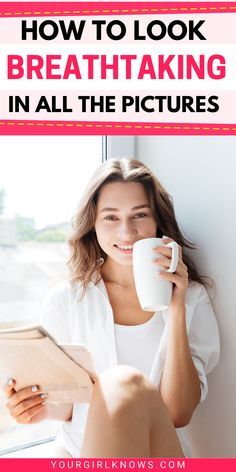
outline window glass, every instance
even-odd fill
[[[33,324],[38,322],[41,302],[49,288],[66,277],[66,263],[68,256],[66,240],[70,227],[70,222],[82,193],[89,178],[93,172],[102,162],[102,137],[80,136],[43,136],[9,137],[5,136],[0,138],[1,153],[0,158],[0,319],[0,328],[21,324]],[[18,425],[10,416],[4,406],[6,399],[0,389],[0,436],[1,450],[16,446],[21,443],[30,442],[54,434],[58,427],[58,422],[51,422],[46,426],[45,422],[37,425]]]

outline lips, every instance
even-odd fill
[[[132,254],[133,250],[133,244],[124,244],[120,245],[122,244],[118,244],[113,245],[117,248],[120,253],[125,254]]]

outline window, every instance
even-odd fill
[[[103,137],[69,136],[43,136],[9,137],[5,136],[0,138],[1,149],[0,164],[0,328],[22,324],[33,324],[38,322],[41,302],[49,288],[57,282],[65,278],[66,272],[67,249],[66,240],[70,226],[70,222],[84,188],[91,174],[102,163]],[[0,434],[1,450],[13,449],[21,444],[40,440],[56,433],[59,423],[49,422],[36,425],[19,425],[12,419],[3,404],[7,401],[1,390],[0,395]]]

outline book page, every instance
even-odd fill
[[[87,349],[83,346],[73,345],[66,344],[68,345],[60,345],[60,348],[72,359],[78,364],[86,370],[94,381],[97,379],[97,375],[93,364],[91,355]]]
[[[3,385],[10,377],[16,380],[18,390],[30,386],[36,385],[40,386],[43,391],[48,394],[48,402],[54,402],[73,403],[77,401],[84,402],[89,402],[92,391],[93,383],[89,374],[71,359],[50,339],[46,337],[31,339],[26,338],[20,339],[7,339],[0,336],[0,380]]]
[[[15,331],[5,331],[5,333],[2,329],[0,332],[0,339],[27,339],[27,338],[31,339],[40,338],[44,337],[44,334],[37,329],[31,329],[33,330]]]

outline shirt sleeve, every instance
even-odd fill
[[[208,295],[206,289],[202,286],[195,306],[191,322],[189,334],[189,344],[193,362],[198,372],[200,381],[201,393],[200,403],[206,398],[208,392],[207,375],[215,367],[219,360],[220,349],[219,334],[218,327],[214,312]]]
[[[69,283],[64,282],[57,285],[50,290],[46,296],[42,304],[40,319],[40,324],[51,334],[58,344],[71,343],[70,328],[69,318],[70,306],[70,296]]]

